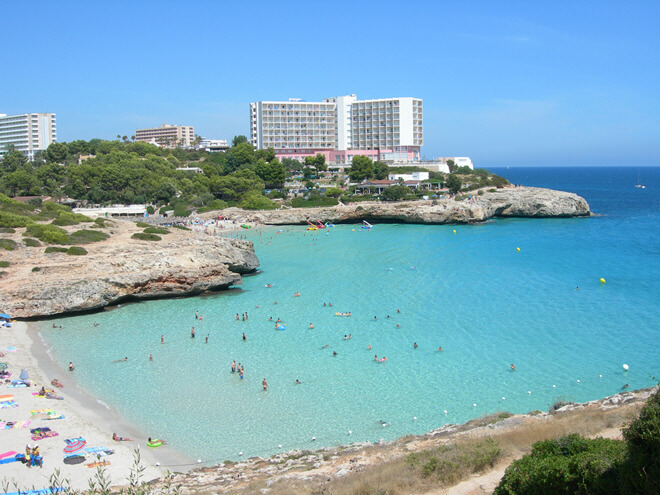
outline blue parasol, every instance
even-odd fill
[[[0,313],[0,318],[11,319],[10,315],[9,315],[5,313]]]

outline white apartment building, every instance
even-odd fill
[[[279,158],[287,157],[300,159],[320,153],[325,154],[327,162],[341,165],[349,163],[354,155],[366,155],[373,159],[391,162],[412,162],[420,160],[420,149],[423,144],[423,109],[422,100],[413,97],[360,100],[354,94],[325,99],[321,102],[306,102],[296,98],[285,101],[263,101],[250,104],[250,121],[251,143],[259,149],[272,147]]]
[[[44,151],[50,144],[57,141],[56,117],[54,113],[30,113],[26,114],[8,116],[5,114],[0,114],[0,159],[4,156],[8,145],[13,145],[16,150],[22,152],[27,156],[28,160],[32,161],[37,153]]]
[[[193,126],[182,126],[166,124],[162,124],[159,128],[137,129],[135,133],[135,140],[157,145],[162,147],[173,148],[180,146],[183,147],[190,147],[195,139]]]

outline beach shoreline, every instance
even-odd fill
[[[61,478],[67,479],[72,489],[84,489],[89,487],[88,480],[94,476],[96,470],[82,465],[65,465],[63,449],[66,445],[64,439],[84,437],[87,448],[100,447],[111,449],[113,454],[99,458],[109,462],[104,468],[112,486],[127,484],[135,458],[135,449],[139,448],[141,463],[145,468],[141,481],[148,481],[161,478],[169,472],[182,472],[198,465],[195,461],[166,446],[154,450],[146,446],[148,435],[122,417],[119,413],[82,388],[69,371],[65,371],[54,359],[47,344],[41,336],[39,322],[26,322],[14,321],[11,328],[3,328],[0,332],[0,349],[6,354],[1,359],[8,364],[8,368],[12,373],[11,379],[17,379],[22,369],[27,370],[32,386],[25,388],[11,388],[1,385],[2,395],[12,394],[18,407],[0,409],[2,421],[12,422],[32,421],[26,428],[14,428],[0,431],[3,446],[2,450],[24,453],[27,444],[38,445],[44,461],[43,468],[29,468],[21,462],[5,463],[0,471],[0,482],[6,483],[11,488],[48,487],[50,476],[59,470]],[[42,386],[52,389],[50,382],[55,377],[65,386],[54,390],[63,400],[50,400],[33,395]],[[57,420],[31,419],[30,410],[49,408],[65,417]],[[35,441],[31,439],[30,428],[48,427],[57,432],[58,436]],[[111,439],[113,432],[134,441],[118,442]],[[86,455],[85,465],[99,460],[95,454],[90,453]],[[14,346],[16,351],[5,352]]]

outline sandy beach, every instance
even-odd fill
[[[3,380],[0,386],[1,401],[14,401],[18,406],[0,408],[0,422],[13,422],[24,426],[0,430],[0,454],[14,451],[24,454],[27,444],[38,445],[43,459],[43,467],[27,467],[22,461],[0,464],[0,487],[12,490],[19,488],[44,488],[49,486],[49,478],[57,469],[70,483],[71,488],[78,489],[88,488],[88,480],[95,475],[96,468],[88,464],[106,461],[104,467],[112,485],[125,484],[135,460],[135,449],[139,449],[142,464],[145,468],[142,480],[147,481],[160,477],[169,472],[181,472],[196,466],[196,462],[165,446],[154,448],[147,447],[147,436],[158,437],[157,431],[147,435],[121,418],[118,413],[87,393],[78,386],[72,376],[75,372],[64,371],[50,356],[46,344],[41,340],[36,323],[13,322],[11,328],[0,328],[0,362],[6,363],[12,380],[18,379],[22,369],[26,369],[32,386],[13,388]],[[84,448],[75,454],[85,454],[84,462],[73,465],[64,463],[66,440],[81,437],[86,441]],[[58,435],[33,441],[31,430],[37,428],[49,428]],[[34,396],[43,386],[54,391],[62,400]],[[31,412],[44,409],[53,411],[52,417],[62,415],[61,419],[42,419],[45,415]],[[84,449],[99,451],[99,447],[111,450],[112,454],[99,456]],[[121,442],[112,440],[113,432],[134,440]],[[57,378],[65,387],[57,388],[50,384],[53,378]]]

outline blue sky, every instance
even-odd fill
[[[555,1],[551,2],[286,1],[217,2],[125,1],[4,1],[0,7],[0,39],[4,48],[0,74],[0,113],[56,112],[59,141],[132,135],[136,129],[168,123],[194,126],[197,135],[225,139],[249,132],[249,102],[297,97],[310,101],[354,92],[360,99],[405,96],[424,99],[424,157],[471,155],[476,166],[611,165],[660,166],[660,2]]]

